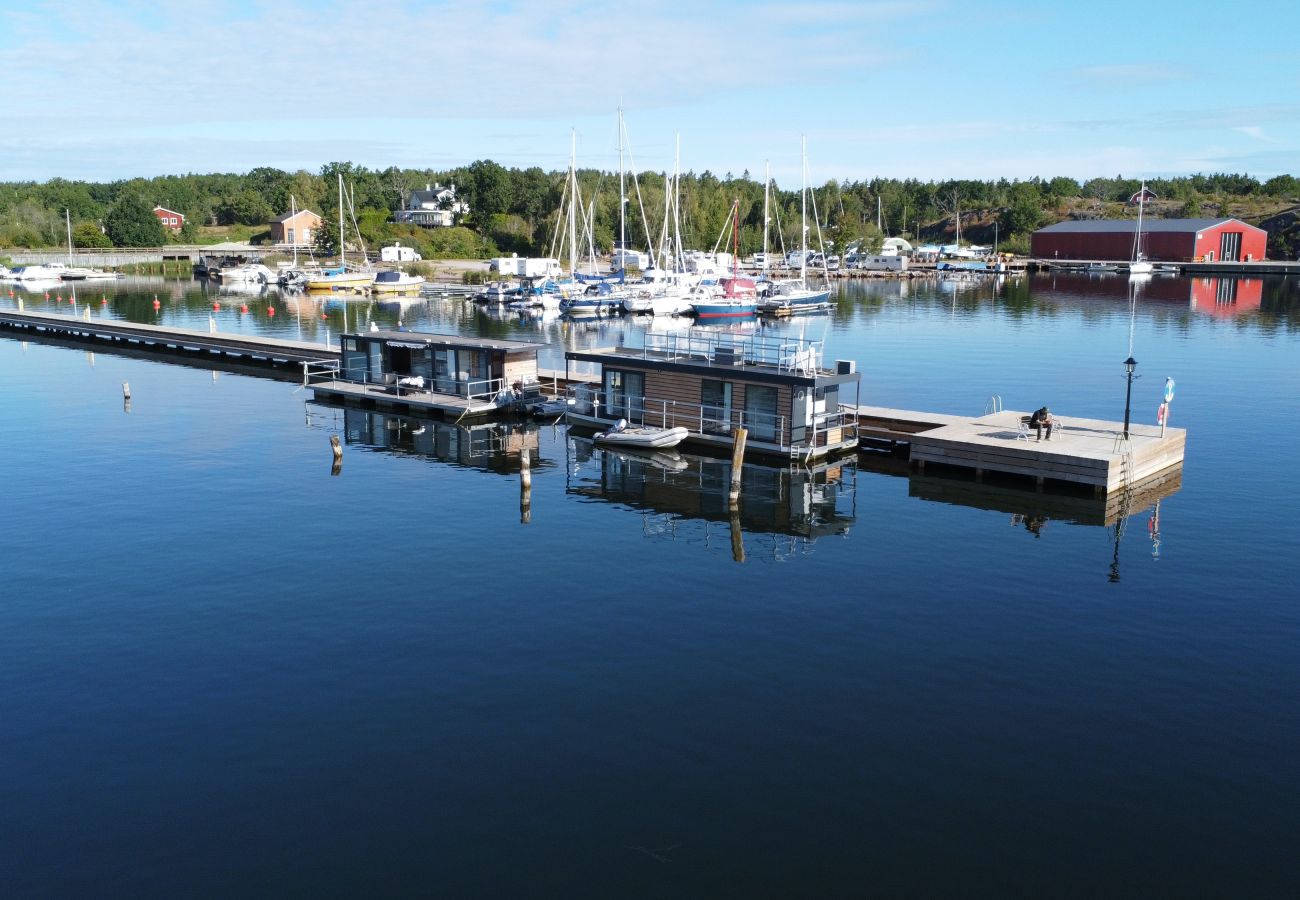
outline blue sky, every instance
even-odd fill
[[[1300,14],[1291,0],[1239,4],[1054,0],[694,3],[660,0],[615,5],[584,0],[407,2],[61,0],[55,3],[1,0],[0,180],[112,179],[192,172],[242,172],[261,165],[315,171],[328,161],[443,169],[486,157],[510,166],[564,167],[572,128],[577,129],[579,165],[617,169],[616,107],[623,102],[637,168],[671,169],[675,134],[680,133],[683,170],[761,174],[766,159],[782,184],[798,185],[800,134],[807,134],[812,179],[945,178],[1151,176],[1217,171],[1300,175],[1300,69],[1294,61]]]

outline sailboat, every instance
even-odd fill
[[[720,295],[704,296],[691,302],[697,318],[707,318],[753,316],[758,310],[758,298],[754,280],[739,277],[738,265],[739,253],[739,221],[738,214],[739,202],[737,198],[731,208],[734,252],[732,256],[733,264],[732,277],[723,280],[723,289]]]
[[[65,207],[65,217],[69,254],[68,266],[58,268],[57,276],[65,281],[88,280],[112,280],[122,277],[119,273],[84,267],[78,267],[74,265],[74,252],[70,222],[70,210]]]
[[[816,311],[827,308],[830,304],[830,290],[810,288],[807,281],[808,237],[807,213],[808,197],[808,171],[805,136],[802,141],[802,173],[800,274],[798,279],[787,279],[774,284],[771,294],[762,301],[761,312],[782,315]],[[825,270],[825,254],[824,248],[819,255],[822,260],[824,277],[830,278]],[[814,196],[814,218],[817,213]]]
[[[338,174],[339,207],[339,263],[337,267],[313,274],[307,280],[305,286],[308,291],[364,291],[370,287],[374,279],[374,273],[365,268],[348,269],[346,259],[346,245],[347,223],[344,211],[344,195],[342,175]]]
[[[1137,196],[1138,202],[1138,217],[1134,237],[1131,262],[1128,267],[1129,275],[1147,275],[1153,273],[1154,265],[1147,259],[1142,251],[1142,229],[1144,206],[1146,191],[1145,182],[1143,182]]]

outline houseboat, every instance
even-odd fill
[[[537,343],[404,331],[374,331],[342,335],[340,360],[306,368],[304,380],[317,399],[340,402],[354,400],[369,406],[417,412],[451,414],[458,417],[489,414],[505,410],[523,408],[544,398],[538,384]]]
[[[762,334],[717,333],[646,333],[643,346],[566,351],[566,382],[574,402],[567,415],[569,422],[604,430],[621,418],[638,425],[688,429],[687,445],[729,448],[736,428],[747,428],[747,452],[756,455],[775,455],[805,461],[856,449],[858,442],[855,408],[860,398],[860,376],[853,361],[837,361],[833,370],[822,365],[823,341]]]

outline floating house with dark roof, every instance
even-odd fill
[[[833,368],[823,365],[823,342],[776,335],[719,333],[686,334],[646,333],[643,346],[566,351],[566,381],[572,386],[568,422],[603,429],[623,418],[631,423],[689,430],[686,443],[718,449],[730,448],[736,428],[747,429],[747,452],[803,461],[856,450],[858,442],[857,417],[853,404],[859,403],[860,376],[853,361],[835,361]],[[575,368],[590,381],[576,384]]]

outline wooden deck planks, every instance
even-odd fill
[[[1120,422],[1059,416],[1050,441],[1025,440],[1019,436],[1019,419],[1028,413],[1009,411],[970,417],[877,407],[857,407],[863,435],[908,443],[911,462],[922,464],[930,463],[1084,484],[1112,491],[1183,463],[1187,431],[1170,427],[1162,438],[1159,425],[1130,424],[1131,459],[1126,458]]]

